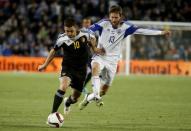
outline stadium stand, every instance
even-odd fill
[[[56,38],[59,32],[62,32],[63,24],[63,20],[67,17],[73,15],[80,25],[80,21],[85,17],[90,17],[95,22],[102,18],[107,16],[107,10],[111,5],[118,4],[122,6],[124,11],[124,17],[131,20],[158,21],[166,21],[187,22],[191,21],[190,13],[191,15],[191,4],[190,0],[145,0],[41,0],[43,1],[35,0],[30,0],[26,1],[20,0],[0,0],[0,55],[7,56],[13,55],[26,56],[47,56],[49,50],[53,45]],[[160,46],[156,45],[156,41],[154,45],[148,46],[149,42],[140,45],[135,39],[132,45],[132,59],[160,59],[175,60],[179,59],[186,60],[191,60],[191,44],[189,40],[185,40],[184,44],[175,45],[176,43],[169,45],[162,44],[164,41],[160,41]],[[149,41],[152,41],[152,38],[149,38]],[[142,41],[148,41],[143,39],[142,39]]]

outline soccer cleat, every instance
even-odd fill
[[[68,99],[66,96],[64,99],[64,113],[65,115],[69,114],[70,110],[70,106],[66,106],[66,102]]]
[[[104,103],[102,99],[102,98],[97,99],[99,98],[95,98],[96,106],[101,107],[105,104]]]
[[[87,101],[87,98],[89,94],[90,93],[86,94],[85,95],[85,96],[83,100],[79,105],[79,109],[82,110],[90,103]]]

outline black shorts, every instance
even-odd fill
[[[61,72],[60,77],[66,76],[70,78],[71,79],[71,83],[70,86],[75,89],[79,91],[80,92],[82,92],[84,85],[85,80],[86,78],[87,66],[83,67],[85,68],[76,69],[70,66],[62,66],[62,68]]]

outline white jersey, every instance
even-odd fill
[[[132,24],[131,24],[127,21],[123,21],[119,27],[115,29],[116,28],[113,28],[111,23],[108,19],[104,19],[94,24],[89,28],[91,33],[99,32],[98,43],[98,48],[104,48],[106,52],[107,53],[103,56],[99,56],[108,61],[115,62],[116,62],[119,60],[121,52],[121,46],[122,40],[128,36],[129,35],[134,34],[153,35],[160,35],[162,32],[158,30],[154,30],[139,28],[136,26]]]

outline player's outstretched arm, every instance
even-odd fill
[[[133,33],[136,34],[149,35],[164,35],[168,37],[171,35],[171,32],[167,30],[163,31],[159,30],[148,29],[144,28],[139,28]]]
[[[38,66],[38,71],[43,71],[45,68],[46,70],[46,68],[51,61],[52,61],[54,57],[56,52],[55,49],[51,49],[48,56],[47,57],[44,63],[43,64]]]

